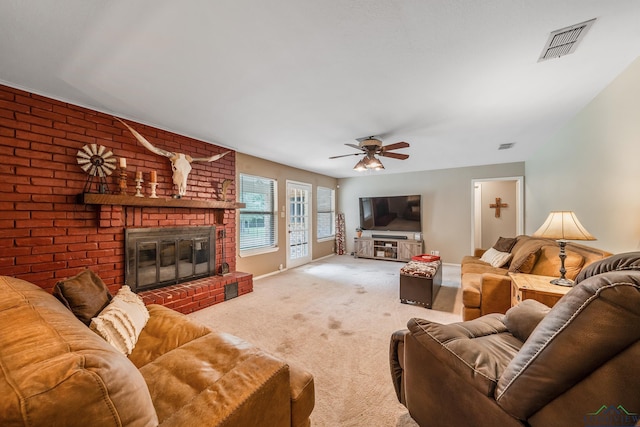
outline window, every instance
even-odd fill
[[[240,209],[239,215],[240,235],[240,251],[251,251],[276,247],[276,221],[277,217],[276,198],[276,181],[272,179],[240,174],[240,202],[245,203],[246,207]]]
[[[317,239],[324,239],[333,238],[335,235],[335,190],[323,187],[317,187]]]

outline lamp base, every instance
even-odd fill
[[[574,281],[563,277],[562,277],[550,281],[550,283],[555,285],[571,287],[574,285]]]

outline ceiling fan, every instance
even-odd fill
[[[352,168],[357,171],[374,170],[382,170],[384,167],[376,155],[402,160],[409,158],[407,154],[396,153],[391,151],[399,149],[407,148],[411,145],[406,142],[399,142],[383,146],[381,140],[373,136],[357,139],[359,143],[358,145],[350,143],[344,144],[360,151],[361,152],[344,155],[329,157],[329,159],[341,158],[341,157],[365,155],[356,165]]]

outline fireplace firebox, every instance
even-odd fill
[[[135,292],[158,288],[210,276],[215,274],[215,227],[211,226],[190,227],[154,228],[141,228],[125,229],[125,283]]]

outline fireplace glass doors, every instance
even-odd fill
[[[125,282],[134,292],[166,286],[215,274],[215,227],[178,227],[176,228],[138,228],[125,230],[126,275]]]

